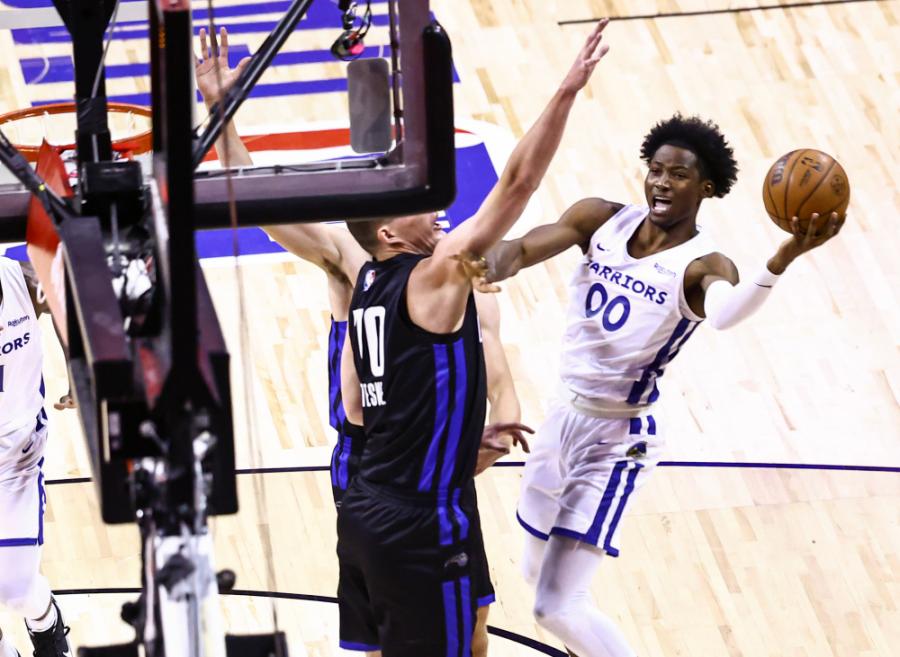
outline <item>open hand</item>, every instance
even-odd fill
[[[499,286],[489,283],[487,279],[488,269],[488,263],[485,257],[476,255],[468,251],[464,251],[450,257],[459,262],[466,276],[471,279],[473,287],[476,291],[483,293],[495,293],[500,292],[501,288]]]
[[[579,53],[572,67],[563,82],[562,88],[574,92],[581,90],[588,82],[596,66],[609,50],[609,45],[601,45],[604,30],[609,23],[609,18],[604,18],[597,23]]]
[[[769,270],[778,275],[797,257],[824,244],[839,233],[846,220],[846,216],[841,217],[834,211],[829,217],[813,213],[804,231],[797,216],[793,217],[790,224],[792,236],[780,244],[777,254],[770,260]]]
[[[522,433],[534,434],[534,430],[524,424],[516,423],[495,423],[485,427],[477,460],[475,474],[479,474],[495,463],[499,458],[510,453],[510,442],[514,446],[519,445],[527,454],[531,451],[527,440]]]
[[[227,31],[223,26],[220,30],[218,44],[215,35],[211,35],[212,47],[210,46],[206,29],[202,28],[199,33],[200,47],[200,58],[195,57],[195,74],[198,88],[208,106],[217,103],[233,85],[250,61],[250,57],[243,58],[234,69],[230,68],[228,61],[228,36]]]

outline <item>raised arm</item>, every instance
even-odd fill
[[[360,269],[365,262],[372,258],[343,227],[323,224],[293,224],[283,225],[263,226],[264,230],[277,242],[291,253],[322,268],[328,276],[337,278],[353,287]]]
[[[200,58],[195,57],[195,76],[198,88],[209,110],[234,83],[250,61],[250,57],[242,59],[234,69],[230,68],[228,61],[228,31],[222,26],[217,42],[215,35],[211,35],[211,47],[205,28],[201,28],[199,35],[200,45]],[[240,138],[233,123],[229,121],[223,129],[220,137],[215,144],[221,165],[227,167],[252,166],[253,162],[248,150]]]
[[[546,260],[576,245],[585,253],[591,237],[596,230],[621,209],[622,205],[597,198],[588,198],[579,201],[566,210],[556,223],[536,227],[518,239],[500,242],[487,254],[488,266],[487,281],[494,282],[506,279],[516,274],[522,268],[529,267]]]
[[[587,83],[597,64],[609,48],[601,45],[602,33],[609,21],[605,18],[595,27],[562,84],[543,113],[514,150],[500,179],[475,215],[438,242],[433,255],[418,265],[410,278],[407,296],[411,319],[425,330],[442,333],[452,331],[460,322],[464,312],[466,299],[471,289],[471,279],[455,257],[464,252],[479,256],[484,255],[517,220],[540,183],[558,147],[572,106],[577,94]]]
[[[529,200],[540,184],[560,144],[570,112],[579,91],[586,86],[597,64],[607,54],[608,46],[601,44],[603,32],[609,21],[603,18],[589,36],[564,80],[539,118],[515,148],[498,182],[477,213],[440,243],[435,251],[435,258],[449,257],[464,250],[482,256],[506,233],[520,216]]]

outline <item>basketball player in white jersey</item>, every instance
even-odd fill
[[[68,631],[46,580],[39,572],[41,549],[43,542],[43,518],[45,499],[42,469],[48,419],[44,406],[45,389],[42,374],[42,344],[38,316],[49,310],[37,293],[37,279],[29,265],[0,256],[0,604],[23,616],[34,647],[34,657],[67,657],[71,655],[66,636]],[[0,657],[16,657],[20,655],[0,631]]]
[[[604,554],[618,556],[618,529],[629,498],[644,482],[660,458],[664,429],[653,407],[659,395],[657,380],[704,319],[715,329],[730,328],[760,307],[787,266],[799,255],[826,242],[840,231],[844,218],[813,215],[806,233],[793,220],[793,235],[781,244],[776,253],[746,281],[740,283],[735,263],[720,253],[695,223],[702,200],[726,195],[736,179],[737,166],[731,149],[715,124],[677,115],[655,126],[643,140],[641,156],[648,166],[644,205],[629,205],[596,198],[583,199],[569,208],[555,224],[537,227],[519,239],[501,243],[491,255],[490,281],[499,281],[577,245],[584,255],[571,280],[567,326],[562,344],[561,399],[550,409],[524,471],[518,518],[527,533],[523,567],[525,576],[536,588],[535,616],[539,624],[556,635],[577,657],[634,657],[621,631],[591,603],[590,585]]]
[[[337,505],[357,469],[364,438],[361,427],[350,425],[343,416],[339,382],[340,361],[349,313],[350,301],[360,268],[372,258],[343,226],[320,224],[300,224],[264,227],[269,236],[290,252],[322,269],[326,275],[332,320],[329,348],[330,402],[333,428],[339,433],[332,461],[332,485]],[[487,370],[491,430],[486,430],[476,470],[481,473],[519,442],[527,452],[528,445],[519,428],[520,407],[499,335],[500,321],[499,306],[492,294],[476,294]],[[212,51],[218,50],[218,56],[212,57],[206,30],[202,28],[199,33],[201,58],[196,63],[196,77],[199,90],[209,108],[219,99],[216,66],[224,89],[228,90],[249,60],[244,58],[234,69],[229,69],[227,29],[221,28],[218,44],[213,40]],[[495,599],[488,576],[484,576],[477,619],[473,632],[472,657],[486,657],[488,644],[487,623],[489,605]],[[221,159],[227,151],[231,166],[253,166],[252,158],[237,133],[233,123],[228,123],[216,148]],[[365,650],[367,657],[379,657],[377,631],[372,627],[371,639],[351,645],[343,644],[346,649]],[[484,272],[477,260],[463,262],[476,277]],[[436,227],[435,238],[443,237],[443,231]],[[495,431],[507,427],[509,432]]]

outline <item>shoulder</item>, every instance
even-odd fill
[[[580,200],[568,208],[562,215],[557,223],[561,230],[570,231],[570,239],[578,244],[584,253],[588,250],[590,240],[596,231],[620,211],[625,205],[597,197],[588,197]]]
[[[589,197],[580,200],[568,208],[560,218],[560,222],[575,227],[595,230],[619,212],[625,205],[597,197]]]

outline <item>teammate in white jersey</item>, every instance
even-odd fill
[[[44,407],[45,389],[42,374],[42,344],[38,316],[49,309],[38,297],[36,276],[29,265],[0,256],[0,603],[23,615],[33,644],[35,657],[69,657],[70,652],[63,620],[46,580],[39,572],[40,557],[43,540],[43,517],[45,501],[42,468],[48,420]],[[15,657],[19,654],[0,630],[0,657]]]
[[[655,126],[643,140],[641,155],[649,167],[645,182],[646,206],[625,205],[597,198],[583,199],[568,209],[556,224],[537,227],[520,239],[501,243],[491,255],[490,281],[499,281],[576,245],[585,254],[570,283],[571,294],[562,354],[560,399],[548,413],[524,472],[517,518],[528,533],[523,564],[524,575],[536,588],[535,619],[564,642],[571,654],[581,657],[634,657],[621,631],[592,602],[589,587],[604,554],[618,555],[617,531],[628,500],[659,460],[663,430],[654,413],[659,377],[704,318],[717,330],[732,326],[759,308],[786,267],[801,254],[826,242],[840,231],[844,217],[813,215],[807,232],[800,231],[796,217],[792,222],[793,234],[749,281],[740,282],[735,264],[716,250],[695,223],[702,200],[726,195],[736,179],[737,166],[731,149],[715,124],[677,115]]]

